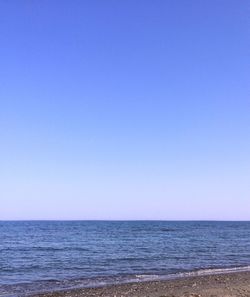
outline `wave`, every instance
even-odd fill
[[[174,232],[179,231],[177,229],[167,228],[161,228],[160,231],[165,232]]]
[[[153,275],[147,274],[136,275],[136,279],[142,281],[166,280],[170,279],[181,278],[199,276],[213,275],[222,274],[232,273],[241,272],[250,272],[250,265],[246,265],[248,266],[231,267],[223,268],[207,268],[194,270],[190,271],[180,272],[169,274],[161,275],[151,274]]]
[[[35,247],[37,246],[29,247],[20,247],[16,246],[14,247],[0,248],[0,252],[10,251],[17,252],[25,252],[42,251],[48,252],[65,251],[79,251],[83,252],[85,251],[89,251],[89,249],[80,247],[50,247],[52,246],[45,247],[47,246],[41,247],[43,246]]]
[[[199,269],[191,271],[179,272],[168,274],[143,274],[127,275],[105,276],[95,277],[91,278],[71,279],[66,279],[62,280],[56,279],[47,279],[39,280],[29,283],[21,283],[5,285],[0,285],[0,296],[8,297],[19,296],[25,296],[28,292],[29,295],[51,291],[58,292],[56,291],[66,290],[86,288],[97,287],[103,287],[109,285],[113,285],[129,283],[136,283],[152,281],[159,281],[170,280],[189,277],[200,276],[223,274],[228,273],[241,272],[245,272],[250,271],[250,265],[246,266],[237,267],[217,268],[209,268]]]
[[[250,265],[246,266],[233,267],[225,268],[213,268],[205,269],[207,268],[201,269],[199,269],[195,271],[180,273],[180,275],[187,276],[197,276],[217,274],[231,273],[238,272],[246,272],[250,271]]]

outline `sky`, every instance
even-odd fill
[[[11,1],[1,0],[0,5],[0,220],[58,219],[141,220],[250,220],[250,115],[249,56],[250,6],[248,0],[176,0],[106,0],[67,1],[63,0],[15,0]]]

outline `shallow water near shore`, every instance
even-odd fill
[[[179,221],[172,222],[164,221],[21,221],[19,222],[0,222],[0,296],[13,296],[51,290],[56,290],[85,287],[90,287],[131,282],[137,282],[203,274],[250,270],[250,222],[215,222],[195,221],[191,222]]]

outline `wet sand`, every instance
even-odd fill
[[[233,273],[222,274],[201,276],[181,278],[173,280],[143,282],[108,286],[99,288],[88,288],[57,292],[52,292],[44,294],[32,295],[38,297],[90,297],[90,296],[94,297],[98,296],[105,297],[250,297],[250,272],[237,272]]]

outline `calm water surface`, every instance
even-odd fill
[[[211,269],[219,269],[241,267],[246,270],[250,269],[250,222],[173,222],[151,221],[122,221],[118,222],[96,221],[41,221],[23,222],[0,222],[0,296],[15,296],[40,291],[77,287],[96,286],[111,283],[117,283],[178,276],[192,271],[207,272]]]

